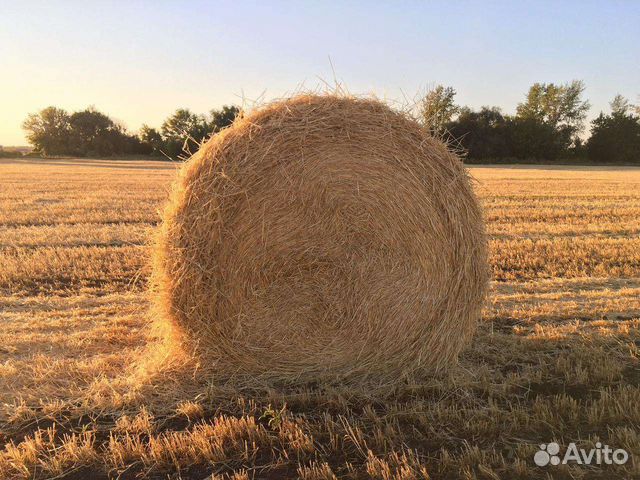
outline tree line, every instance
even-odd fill
[[[514,115],[503,114],[500,108],[485,106],[477,110],[457,105],[455,101],[456,92],[453,88],[439,85],[429,91],[420,102],[419,109],[420,118],[430,131],[464,153],[468,161],[480,163],[530,161],[578,160],[587,159],[595,163],[640,163],[640,106],[634,106],[624,97],[617,94],[610,103],[610,113],[601,112],[591,123],[587,140],[583,140],[586,118],[590,105],[583,97],[585,87],[582,81],[575,80],[567,84],[537,83],[530,87],[524,101],[518,104]]]
[[[187,109],[178,109],[163,122],[159,130],[145,125],[135,134],[128,132],[125,127],[93,107],[70,114],[61,108],[51,106],[28,116],[23,125],[28,140],[36,153],[48,156],[66,156],[99,157],[123,155],[154,155],[163,156],[173,160],[183,159],[196,151],[201,143],[211,135],[230,125],[241,112],[237,106],[224,106],[218,110],[212,110],[207,114],[196,114]]]
[[[439,85],[427,92],[417,105],[417,116],[431,132],[465,154],[467,161],[488,163],[497,162],[579,160],[586,159],[598,163],[640,163],[640,106],[632,105],[628,99],[618,95],[610,102],[610,113],[601,112],[590,124],[588,137],[585,142],[585,123],[590,104],[584,97],[585,84],[581,81],[575,80],[566,84],[536,83],[530,87],[523,102],[518,103],[515,114],[505,114],[497,107],[484,106],[478,110],[458,105],[455,100],[456,92],[453,88]],[[205,114],[196,114],[187,109],[178,109],[164,121],[158,130],[145,125],[136,133],[130,133],[121,124],[92,107],[71,114],[57,107],[49,107],[28,116],[23,124],[28,140],[36,153],[48,156],[64,155],[79,156],[156,155],[172,159],[183,159],[194,153],[209,136],[232,124],[241,111],[238,106],[225,106]]]

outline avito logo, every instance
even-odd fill
[[[555,465],[571,463],[575,463],[581,465],[588,465],[615,464],[620,465],[624,464],[628,461],[629,457],[628,453],[622,449],[613,449],[606,444],[603,446],[600,441],[595,444],[595,448],[588,450],[578,448],[574,442],[569,444],[564,454],[561,459],[560,452],[560,446],[557,442],[552,442],[547,444],[541,444],[539,449],[534,456],[534,463],[539,466]]]

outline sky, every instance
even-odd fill
[[[219,106],[282,97],[301,87],[313,88],[336,79],[356,94],[372,93],[393,101],[413,100],[419,92],[437,84],[455,87],[457,103],[475,108],[493,104],[512,114],[533,82],[565,83],[577,78],[585,81],[591,117],[609,109],[608,102],[618,93],[640,103],[640,2],[636,1],[376,1],[130,1],[70,0],[62,1],[0,0],[0,145],[26,145],[21,123],[28,114],[53,104],[72,112],[92,105],[123,123],[130,131],[137,131],[143,123],[156,127],[177,108],[185,107],[201,114]]]

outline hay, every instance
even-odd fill
[[[435,372],[452,363],[474,332],[486,289],[488,272],[485,235],[480,210],[461,161],[439,141],[427,135],[416,122],[376,100],[330,95],[302,95],[261,108],[209,140],[183,167],[164,215],[155,250],[153,282],[156,286],[160,321],[170,325],[178,341],[223,378],[247,378],[289,382],[319,380],[393,382],[419,371]]]

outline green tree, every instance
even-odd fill
[[[140,130],[139,135],[140,141],[144,144],[151,148],[153,152],[158,153],[162,153],[164,146],[164,141],[161,134],[158,130],[147,125],[144,123]]]
[[[37,113],[29,115],[23,124],[23,128],[27,131],[28,141],[33,145],[35,150],[46,155],[109,156],[119,154],[148,154],[151,150],[140,141],[136,136],[128,134],[124,127],[115,122],[111,118],[92,107],[69,115],[66,111],[55,107],[49,107]]]
[[[534,118],[524,118],[516,116],[508,118],[504,129],[505,141],[508,146],[508,157],[526,160],[555,160],[567,154],[567,149],[571,142],[570,131],[566,129],[558,130],[550,124]]]
[[[473,160],[483,160],[503,158],[510,155],[505,128],[507,120],[498,107],[485,107],[478,111],[474,111],[467,107],[462,107],[456,119],[446,124],[449,138],[453,144],[457,144],[464,149],[469,159]]]
[[[630,104],[628,99],[619,94],[617,94],[614,98],[609,104],[613,115],[618,114],[624,115],[628,113],[630,109],[635,108]]]
[[[174,159],[190,155],[196,152],[203,141],[207,138],[210,133],[210,127],[206,119],[201,115],[196,114],[187,109],[178,109],[175,113],[166,119],[161,126],[161,132],[164,142],[164,148],[163,153]]]
[[[50,106],[37,113],[29,114],[21,126],[27,133],[27,140],[33,146],[35,151],[47,155],[61,155],[69,153],[71,127],[68,113],[64,110],[56,107]]]
[[[525,119],[534,119],[548,124],[559,130],[566,130],[572,135],[578,132],[582,129],[590,105],[588,101],[581,98],[585,89],[584,81],[574,80],[568,84],[556,85],[552,83],[536,83],[529,89],[525,102],[518,104],[517,109],[517,117]]]
[[[70,118],[71,135],[70,153],[83,156],[107,156],[129,154],[148,154],[151,150],[148,146],[144,145],[137,136],[128,134],[124,127],[116,122],[104,113],[100,112],[93,107],[89,107],[85,110],[73,113]]]
[[[183,158],[189,156],[197,151],[202,143],[211,135],[232,124],[236,117],[241,113],[239,107],[226,105],[219,109],[213,109],[208,116],[196,114],[187,109],[179,109],[164,121],[159,132],[145,125],[141,131],[141,139],[158,151],[173,159]]]
[[[569,140],[566,131],[559,131],[550,124],[534,118],[525,118],[514,116],[503,115],[498,107],[484,107],[479,111],[474,111],[465,106],[454,121],[449,122],[446,126],[448,140],[459,145],[466,151],[469,162],[482,161],[502,162],[516,160],[553,160],[564,154]]]
[[[459,110],[459,106],[456,105],[454,99],[457,92],[451,87],[446,87],[439,85],[429,91],[420,102],[420,116],[424,124],[429,131],[435,135],[441,135],[444,131],[445,125],[451,121],[453,117]]]
[[[210,110],[210,116],[209,127],[211,133],[215,133],[231,125],[234,121],[241,113],[240,109],[237,106],[231,105],[232,106],[224,105],[220,110]]]
[[[589,158],[595,162],[604,163],[610,162],[619,163],[638,163],[640,159],[640,116],[628,112],[629,108],[622,108],[624,103],[617,102],[616,106],[612,101],[612,112],[609,116],[602,113],[592,121],[591,134],[586,146]]]
[[[90,107],[85,110],[73,113],[70,117],[71,135],[71,144],[73,153],[80,155],[97,156],[108,156],[118,153],[123,153],[122,142],[121,136],[124,135],[123,129],[119,126],[108,116],[98,111],[94,107]]]

